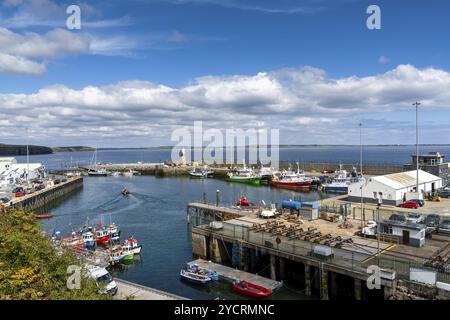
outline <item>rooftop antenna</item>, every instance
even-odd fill
[[[419,196],[419,136],[418,117],[418,108],[421,104],[420,102],[416,101],[413,105],[416,109],[416,191]]]

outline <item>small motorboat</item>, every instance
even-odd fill
[[[49,213],[47,214],[42,214],[36,215],[36,218],[39,219],[49,219],[53,217],[53,215]]]
[[[183,269],[183,270],[180,271],[180,275],[181,279],[197,284],[206,284],[212,280],[209,276],[204,275],[188,271]]]
[[[219,279],[219,275],[217,271],[213,271],[203,268],[200,267],[196,264],[195,264],[187,271],[192,272],[201,275],[205,275],[212,279],[210,280],[218,281]]]
[[[241,209],[247,209],[251,210],[254,209],[258,209],[258,205],[257,207],[253,202],[251,202],[246,198],[248,197],[242,196],[238,202],[236,204],[237,207]]]
[[[126,196],[130,195],[130,191],[129,190],[125,188],[122,192],[122,195]]]
[[[237,293],[253,297],[259,298],[266,297],[272,294],[272,290],[263,287],[246,281],[241,281],[233,285],[233,290]]]

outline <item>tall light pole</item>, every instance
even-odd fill
[[[421,104],[420,102],[416,101],[413,105],[416,109],[416,191],[419,197],[419,135],[418,116],[418,109]]]
[[[363,179],[362,181],[363,175],[363,170],[362,153],[363,149],[362,144],[362,122],[359,123],[360,131],[360,163],[361,187],[360,186],[361,194],[361,220],[362,230],[364,227],[365,221],[363,203]]]

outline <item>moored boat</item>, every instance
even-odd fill
[[[254,209],[258,209],[258,205],[257,207],[253,202],[250,202],[245,196],[241,196],[240,200],[236,203],[236,207],[240,208],[241,209],[250,209],[250,210]]]
[[[301,189],[310,189],[311,187],[312,179],[308,178],[298,167],[297,172],[287,171],[282,172],[280,177],[272,179],[271,183],[273,186],[286,188]]]
[[[233,290],[237,293],[242,294],[248,296],[259,298],[266,297],[272,294],[272,290],[263,287],[246,281],[241,281],[233,285]]]
[[[203,268],[199,267],[197,264],[193,264],[191,268],[188,269],[189,272],[192,272],[197,274],[209,276],[208,277],[212,279],[210,280],[218,281],[219,279],[219,275],[217,271],[213,271]]]
[[[192,283],[199,284],[206,284],[212,280],[211,278],[205,275],[197,274],[199,273],[191,272],[183,269],[180,271],[180,275],[181,279],[188,281]]]
[[[245,163],[242,169],[238,169],[237,171],[228,173],[228,178],[225,180],[229,182],[234,182],[250,184],[259,185],[261,181],[261,177],[256,174],[255,174],[251,168],[246,168]]]
[[[86,231],[82,233],[82,237],[85,249],[93,249],[95,246],[96,240],[95,242],[94,235],[91,231]]]
[[[98,243],[102,243],[104,244],[109,242],[110,240],[110,234],[108,230],[104,228],[102,228],[95,231],[95,241]]]
[[[115,265],[121,261],[123,260],[122,250],[121,246],[114,246],[111,250],[111,252],[109,258],[109,262],[111,265]]]
[[[128,246],[130,247],[134,255],[140,254],[140,253],[142,249],[142,245],[138,245],[138,241],[134,237],[130,237],[121,245],[124,246]]]
[[[40,214],[36,215],[36,218],[39,219],[49,219],[53,217],[53,215],[49,213],[47,214]]]

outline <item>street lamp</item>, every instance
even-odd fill
[[[416,101],[413,105],[416,109],[416,190],[418,197],[419,195],[419,137],[418,118],[418,108],[421,104],[420,102]]]
[[[378,200],[377,209],[377,255],[378,259],[377,257],[378,268],[380,265],[380,252],[381,254],[380,247],[380,236],[381,232],[380,221],[380,208],[383,202],[382,197],[382,193],[380,192],[378,193],[377,202]]]

